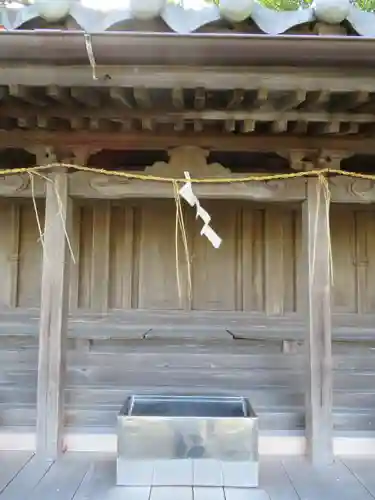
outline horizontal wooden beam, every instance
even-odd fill
[[[56,66],[55,64],[34,66],[29,64],[0,64],[0,85],[9,85],[22,83],[23,85],[38,86],[58,85],[62,87],[76,86],[101,87],[144,87],[146,81],[148,88],[177,88],[231,89],[253,89],[265,88],[271,91],[282,91],[303,89],[307,92],[315,91],[344,92],[375,92],[374,68],[362,70],[353,68],[343,76],[342,69],[315,69],[293,68],[293,75],[291,79],[291,68],[277,66],[270,68],[248,67],[200,67],[184,66],[180,67],[164,66],[110,66],[100,65],[98,72],[99,79],[93,80],[89,66]]]
[[[375,140],[371,136],[339,137],[277,135],[237,135],[214,133],[183,133],[179,134],[167,133],[154,133],[136,132],[128,134],[121,132],[79,131],[70,132],[60,131],[20,130],[0,130],[0,148],[27,148],[40,145],[60,147],[62,143],[67,148],[83,146],[89,146],[95,149],[108,149],[117,150],[138,149],[142,150],[159,149],[167,149],[180,146],[195,146],[213,150],[228,151],[287,152],[291,150],[304,150],[308,153],[323,150],[333,150],[342,152],[370,154],[375,154]]]
[[[164,183],[139,180],[128,180],[123,177],[107,176],[100,174],[84,172],[77,172],[69,174],[69,193],[73,198],[93,199],[174,198],[174,193],[171,183]],[[194,184],[194,191],[199,198],[212,199],[225,199],[250,200],[256,202],[299,202],[306,199],[306,190],[307,178],[298,178],[294,179],[269,181],[254,181],[246,183],[216,184]],[[375,202],[375,181],[338,176],[329,179],[330,188],[332,203],[370,204]],[[8,176],[0,179],[0,196],[16,198],[45,197],[46,189],[46,183],[42,177],[36,176],[32,188],[28,174]],[[257,174],[227,174],[223,173],[220,177],[233,178]],[[149,175],[160,175],[156,172],[149,171]],[[192,167],[192,178],[197,176]],[[137,173],[133,169],[131,173]]]
[[[219,311],[157,311],[134,310],[112,311],[105,313],[100,313],[80,311],[69,316],[69,338],[94,339],[142,339],[145,332],[152,330],[148,339],[159,337],[169,338],[186,337],[206,338],[210,339],[215,333],[230,340],[234,340],[231,335],[225,333],[227,329],[240,338],[246,339],[287,340],[295,340],[302,341],[305,337],[305,316],[299,316],[294,313],[287,313],[281,316],[269,316],[263,313]],[[375,315],[371,314],[362,315],[353,313],[345,314],[333,313],[332,317],[333,325],[333,341],[341,342],[369,343],[373,346],[375,342],[373,331]],[[29,336],[38,337],[39,311],[30,309],[8,309],[0,309],[2,320],[0,324],[0,337],[14,336],[19,337]]]
[[[63,105],[55,105],[39,107],[35,107],[24,105],[5,104],[0,107],[0,117],[9,117],[23,119],[38,117],[43,119],[60,118],[69,120],[86,118],[95,119],[105,119],[122,121],[132,119],[153,119],[162,118],[163,122],[167,119],[172,121],[181,119],[190,120],[222,121],[229,120],[243,121],[249,119],[260,122],[271,122],[276,121],[291,122],[338,123],[374,123],[374,113],[343,113],[337,112],[333,113],[322,111],[315,112],[305,111],[252,110],[226,109],[206,109],[198,108],[194,110],[157,107],[153,108],[133,109],[116,106],[109,106],[98,108],[86,108],[78,107],[72,103]],[[274,102],[270,99],[270,105]],[[198,101],[197,106],[202,102]],[[82,96],[87,95],[83,92]]]

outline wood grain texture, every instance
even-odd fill
[[[154,498],[171,499],[179,498],[221,500],[297,500],[301,498],[328,500],[334,498],[366,500],[373,500],[374,496],[373,471],[375,458],[345,458],[328,467],[314,467],[302,457],[292,457],[281,459],[274,457],[260,457],[260,488],[255,490],[236,488],[198,488],[195,492],[192,488],[160,487],[152,487]],[[21,452],[7,452],[1,454],[2,464],[11,462],[13,472],[7,486],[0,494],[0,500],[12,500],[45,498],[68,500],[150,500],[151,488],[127,488],[115,486],[115,457],[111,454],[96,454],[87,453],[75,454],[70,453],[51,465],[34,458],[25,464],[25,454]],[[21,479],[25,480],[21,485]]]
[[[110,309],[132,311],[139,308],[147,314],[162,309],[172,311],[192,308],[204,312],[213,311],[264,312],[281,318],[293,312],[303,313],[303,270],[301,250],[301,212],[285,205],[274,208],[237,202],[205,200],[205,205],[212,211],[213,223],[223,239],[223,247],[215,251],[199,233],[199,222],[194,220],[194,211],[186,206],[188,239],[193,281],[192,302],[187,301],[187,283],[186,262],[181,242],[179,248],[179,265],[183,300],[179,300],[176,274],[175,239],[175,210],[173,201],[161,200],[148,201],[125,201],[76,204],[74,226],[71,238],[77,263],[71,265],[72,279],[70,293],[70,301],[73,309],[103,313]],[[374,265],[372,257],[374,212],[372,207],[351,209],[333,205],[331,212],[331,228],[334,272],[333,301],[333,313],[358,313],[367,315],[375,313],[375,302],[371,281]],[[4,261],[3,272],[5,281],[3,307],[16,295],[17,307],[38,307],[42,250],[32,203],[13,201],[9,206],[9,210],[20,213],[19,247],[9,263],[5,243],[1,244],[0,258]],[[40,219],[43,223],[43,207],[38,207]],[[211,282],[219,277],[221,281],[214,287]],[[11,218],[6,215],[6,228],[10,225]],[[348,224],[340,224],[344,217]]]
[[[20,204],[11,203],[9,201],[2,201],[0,208],[0,236],[1,240],[0,249],[0,276],[2,285],[0,291],[0,305],[7,307],[17,307],[19,254],[20,218]]]
[[[65,357],[66,351],[67,327],[69,304],[69,262],[70,258],[66,234],[70,232],[71,226],[72,209],[68,192],[68,178],[66,173],[54,173],[47,185],[46,210],[46,219],[44,235],[41,305],[40,315],[38,378],[37,405],[38,410],[37,431],[37,449],[43,455],[53,457],[59,454],[63,449],[62,435],[63,425]]]
[[[156,203],[153,215],[147,203],[135,200],[110,202],[110,229],[96,230],[97,238],[109,233],[109,282],[98,292],[93,285],[94,254],[93,237],[95,231],[94,210],[100,211],[105,220],[103,207],[83,200],[76,203],[76,233],[79,227],[77,274],[70,292],[77,298],[79,307],[70,314],[68,326],[68,350],[64,426],[72,430],[106,429],[110,432],[114,429],[116,415],[125,397],[133,391],[189,391],[194,385],[199,392],[242,393],[250,397],[259,416],[262,432],[303,430],[305,425],[303,377],[304,373],[303,342],[305,335],[305,322],[302,296],[303,286],[301,244],[301,213],[293,207],[281,206],[271,214],[283,228],[283,266],[275,274],[284,284],[282,290],[272,290],[273,297],[282,303],[283,315],[266,315],[266,248],[269,245],[267,261],[272,265],[272,257],[277,254],[272,231],[266,231],[267,210],[272,207],[232,201],[230,211],[225,201],[207,200],[207,207],[212,208],[213,226],[217,225],[224,239],[225,260],[202,242],[196,220],[188,227],[197,253],[191,251],[195,276],[216,276],[218,268],[221,287],[213,290],[205,279],[196,282],[196,310],[157,309],[158,285],[147,290],[148,282],[158,276],[157,262],[152,265],[153,251],[140,245],[143,225],[151,212],[153,222],[151,248],[158,247],[170,227],[174,235],[174,207],[171,201]],[[333,419],[337,433],[360,431],[370,435],[374,427],[372,415],[375,398],[375,363],[373,359],[375,311],[371,285],[374,211],[371,206],[350,208],[333,206],[331,224],[334,253],[336,310],[332,316],[333,358]],[[0,417],[3,427],[25,429],[36,424],[37,347],[39,308],[1,308],[0,337]],[[7,200],[20,214],[19,240],[21,252],[18,270],[18,305],[37,305],[38,283],[42,251],[31,203]],[[173,236],[160,254],[165,272],[175,280]],[[94,310],[93,292],[108,301],[109,311]],[[167,284],[163,293],[171,308],[176,301],[175,289]],[[284,340],[296,343],[296,349],[286,353]],[[227,310],[206,310],[215,302]],[[139,310],[139,299],[147,299],[145,308]],[[268,273],[268,290],[272,283],[272,273]],[[9,211],[4,216],[9,231]],[[294,252],[297,256],[293,272],[292,265]],[[364,265],[360,279],[358,264]],[[0,255],[5,245],[0,240]],[[351,224],[339,224],[344,219]]]
[[[331,313],[331,284],[329,224],[329,213],[324,189],[318,180],[313,178],[308,180],[308,195],[303,207],[303,257],[305,269],[306,316],[306,338],[305,342],[307,371],[306,400],[306,433],[308,454],[313,463],[332,463],[333,457],[332,389],[333,384],[332,369],[332,350],[331,346],[332,338]]]

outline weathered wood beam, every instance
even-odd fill
[[[19,99],[27,103],[43,107],[47,105],[47,100],[42,98],[34,96],[34,89],[26,87],[27,86],[17,84],[9,85],[9,96],[14,98]]]
[[[142,109],[148,109],[152,107],[152,102],[149,91],[144,87],[140,87],[138,88],[134,88],[133,91],[134,98],[138,106]]]
[[[52,99],[60,103],[65,104],[71,104],[71,98],[70,94],[69,89],[61,87],[57,85],[51,85],[47,87],[46,88],[46,95]]]
[[[310,152],[316,152],[322,149],[331,150],[337,150],[350,153],[375,154],[375,140],[368,136],[335,136],[331,137],[323,136],[274,136],[255,134],[251,136],[247,135],[228,135],[217,131],[200,134],[189,133],[177,134],[172,131],[168,133],[153,133],[135,132],[126,134],[122,132],[84,131],[66,131],[12,130],[0,130],[0,148],[17,147],[21,144],[26,148],[45,145],[58,147],[62,144],[70,148],[80,146],[85,146],[104,149],[123,150],[131,148],[145,150],[158,148],[165,149],[172,147],[195,145],[199,147],[225,151],[255,151],[262,152],[277,151],[304,150]]]
[[[147,131],[152,131],[154,127],[154,121],[151,119],[143,119],[141,122],[142,126],[142,130]]]
[[[197,133],[203,132],[203,128],[204,128],[202,120],[196,119],[193,124],[194,132]]]
[[[98,179],[98,175],[94,173],[77,172],[69,175],[71,179],[70,193],[72,197],[93,199],[142,198],[171,198],[175,195],[170,185],[166,184],[141,181],[124,182],[122,177],[114,177],[100,176],[100,183]],[[282,182],[273,182],[267,183],[258,181],[245,184],[217,184],[197,185],[194,189],[198,197],[208,198],[245,199],[256,201],[273,201],[298,202],[306,199],[306,177]],[[364,179],[356,179],[342,176],[330,177],[331,202],[335,203],[360,204],[368,204],[375,203],[375,182]],[[42,178],[36,176],[32,191],[28,174],[8,176],[0,180],[0,195],[9,198],[29,198],[33,195],[39,199],[45,197],[45,183]],[[78,154],[72,162],[82,166],[86,164],[84,150],[82,155]],[[111,168],[107,165],[102,165],[103,169]],[[228,177],[228,173],[223,173],[222,177]],[[136,172],[136,168],[131,168],[131,172]],[[171,171],[171,176],[175,175],[175,171]],[[241,177],[247,174],[243,173]]]
[[[332,388],[333,384],[332,367],[332,357],[331,294],[329,218],[329,212],[324,191],[317,178],[308,178],[307,183],[307,199],[303,204],[303,251],[304,287],[306,294],[306,338],[305,342],[307,375],[305,418],[306,424],[307,452],[312,462],[317,465],[330,464],[333,459]]]
[[[287,131],[288,127],[288,122],[285,120],[276,120],[278,121],[274,121],[271,126],[271,129],[273,133],[278,134],[284,133]]]
[[[38,376],[37,403],[37,452],[42,455],[51,458],[58,456],[63,450],[63,441],[62,436],[64,424],[63,419],[65,362],[67,330],[69,291],[69,260],[68,245],[65,232],[70,235],[71,219],[71,203],[68,192],[68,175],[62,171],[51,175],[46,187],[46,213],[43,252],[42,286],[40,316]]]
[[[92,118],[90,119],[89,120],[89,129],[95,131],[99,131],[100,129],[101,121],[100,119],[96,119]]]
[[[345,99],[340,99],[340,101],[337,105],[337,108],[341,111],[348,111],[356,109],[361,107],[365,108],[371,97],[370,92],[366,91],[360,91],[358,92],[354,92],[346,96],[345,95]]]
[[[304,135],[307,133],[308,129],[308,122],[307,122],[299,120],[296,122],[295,123],[293,127],[292,125],[292,130],[293,134],[300,135]]]
[[[184,120],[181,119],[177,119],[174,124],[174,130],[177,132],[182,132],[185,128],[185,124]]]
[[[236,88],[247,90],[254,90],[267,87],[270,91],[287,91],[295,89],[304,89],[308,92],[328,91],[333,92],[342,92],[375,91],[374,72],[373,68],[363,69],[348,72],[343,79],[342,68],[319,68],[315,69],[293,68],[293,75],[291,79],[291,68],[275,66],[270,68],[250,67],[227,67],[157,66],[153,65],[145,66],[104,65],[99,68],[102,75],[110,75],[110,79],[105,79],[100,83],[105,87],[118,87],[131,88],[144,86],[144,81],[148,82],[150,88],[161,89],[171,89],[177,86],[186,89],[193,89],[201,87],[212,90],[226,90]],[[58,84],[63,87],[77,86],[98,87],[98,82],[93,80],[91,72],[83,65],[56,66],[56,64],[42,65],[19,64],[12,64],[0,65],[0,85],[20,84],[34,86],[44,86]]]
[[[178,109],[179,110],[183,110],[185,106],[184,97],[184,93],[183,89],[179,88],[173,88],[171,92],[171,97],[174,108]]]
[[[277,112],[284,112],[295,108],[305,101],[307,94],[306,90],[301,89],[291,92],[286,96],[282,98],[275,101],[273,105]]]
[[[247,119],[248,120],[244,120],[241,124],[241,132],[245,134],[248,133],[254,132],[256,127],[256,123],[255,120]]]
[[[2,200],[0,215],[0,235],[2,243],[0,247],[0,280],[1,284],[0,291],[0,307],[13,308],[17,307],[19,277],[20,225],[21,208],[20,204],[6,202],[5,200]],[[17,181],[14,185],[17,186]]]
[[[314,130],[316,134],[338,134],[340,133],[341,125],[340,121],[334,120],[332,122],[321,124],[314,124]]]
[[[251,108],[254,112],[254,110],[258,110],[265,109],[270,103],[268,102],[269,94],[269,90],[266,88],[261,88],[257,90],[256,96],[252,103]]]
[[[81,130],[85,128],[86,123],[88,120],[84,118],[72,118],[70,121],[71,128],[74,130]]]
[[[17,118],[17,122],[18,126],[19,127],[23,129],[32,129],[36,128],[37,124],[37,122],[36,117],[19,117],[21,118]]]
[[[41,129],[47,129],[49,125],[49,121],[48,118],[37,116],[37,127]]]
[[[121,122],[120,126],[120,130],[123,132],[127,133],[131,132],[132,128],[132,121],[130,120],[125,121]]]
[[[206,93],[205,88],[201,87],[200,87],[196,89],[195,88],[194,97],[194,108],[197,110],[202,110],[205,108],[206,102]]]
[[[250,119],[262,122],[271,122],[278,119],[289,121],[302,121],[315,123],[338,122],[373,124],[374,118],[373,113],[347,113],[320,111],[314,112],[299,110],[280,112],[267,106],[267,108],[244,110],[209,109],[193,110],[157,107],[153,108],[131,109],[123,109],[116,106],[108,106],[97,108],[81,108],[71,105],[41,107],[22,106],[5,104],[0,107],[0,117],[23,118],[32,118],[37,115],[46,118],[60,118],[70,120],[74,118],[84,118],[118,120],[129,119],[156,119],[160,117],[172,121],[178,118],[189,120],[200,119],[210,121],[224,121],[228,119],[239,121]],[[261,106],[261,100],[256,102]]]
[[[227,108],[228,109],[237,109],[240,107],[244,100],[245,96],[245,90],[243,89],[234,89],[232,93],[232,95],[228,103]]]
[[[6,86],[0,86],[0,100],[5,99],[7,96],[8,98],[8,87]]]
[[[131,103],[125,94],[126,90],[122,88],[110,88],[109,90],[110,98],[116,101],[126,108],[131,109],[133,107]]]
[[[90,88],[81,88],[73,87],[70,92],[73,98],[80,103],[93,108],[97,108],[101,106],[101,101],[100,96],[96,89]],[[81,115],[76,114],[77,117]]]
[[[320,90],[318,91],[314,91],[307,95],[303,109],[307,111],[320,111],[324,109],[329,102],[331,97],[331,91],[327,90]]]
[[[152,102],[150,94],[148,90],[144,87],[142,87],[133,89],[134,98],[139,108],[146,110],[150,109],[152,106]],[[142,130],[146,130],[151,131],[153,130],[153,117],[149,115],[150,116],[145,116],[141,118],[141,122]]]
[[[230,120],[226,120],[224,123],[224,130],[229,133],[234,131],[236,127],[236,124],[235,120],[231,119]]]
[[[358,134],[359,132],[360,127],[358,123],[342,123],[341,126],[340,134],[342,135],[349,134]]]

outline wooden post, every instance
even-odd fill
[[[37,452],[50,458],[55,458],[63,449],[62,441],[63,421],[63,401],[66,345],[69,295],[69,250],[65,230],[69,235],[72,213],[71,201],[68,195],[68,174],[64,172],[52,173],[46,187],[46,206],[43,260],[39,344],[38,386],[37,395]]]
[[[321,465],[333,462],[332,419],[332,357],[331,334],[331,293],[329,219],[329,212],[323,187],[319,182],[319,178],[308,178],[307,185],[307,199],[303,205],[303,267],[305,275],[305,289],[307,293],[307,306],[306,317],[307,335],[305,339],[306,362],[307,370],[306,405],[306,425],[307,453],[312,462]]]

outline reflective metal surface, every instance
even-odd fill
[[[169,485],[258,486],[258,423],[249,401],[241,397],[179,396],[133,396],[127,400],[118,418],[118,457],[117,484],[130,485]]]

